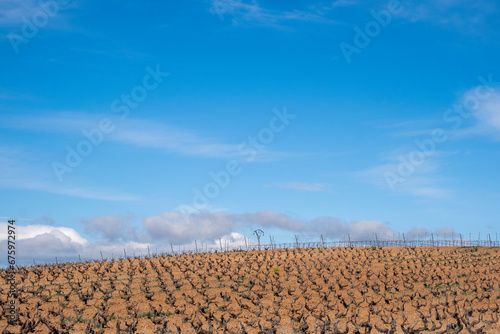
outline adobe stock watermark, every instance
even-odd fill
[[[219,196],[220,192],[229,186],[233,178],[241,174],[244,164],[254,161],[266,148],[270,144],[274,141],[276,134],[280,133],[286,129],[297,116],[293,114],[288,113],[285,106],[282,111],[275,109],[273,111],[274,116],[269,120],[268,126],[263,128],[255,135],[249,137],[237,147],[238,156],[242,159],[232,159],[227,162],[225,168],[216,172],[211,171],[208,175],[210,179],[202,188],[193,187],[193,197],[191,205],[181,205],[178,210],[182,213],[191,213],[201,211],[209,205],[210,201]]]
[[[53,171],[60,182],[63,182],[63,178],[66,173],[70,173],[82,163],[85,157],[87,157],[93,152],[94,148],[99,146],[103,142],[105,135],[111,134],[116,128],[116,121],[109,117],[104,117],[98,123],[94,129],[82,129],[82,135],[86,138],[81,140],[73,147],[69,145],[65,146],[66,154],[64,162],[54,161],[51,164]],[[113,100],[110,106],[111,112],[117,116],[122,121],[126,119],[129,115],[131,110],[137,108],[141,102],[145,100],[150,92],[157,88],[170,73],[160,71],[160,65],[156,65],[155,70],[148,65],[145,69],[147,73],[143,78],[141,84],[133,87],[129,93],[121,94],[120,98]]]
[[[499,86],[500,82],[493,81],[492,73],[486,78],[479,76],[478,80],[482,84],[464,96],[460,102],[455,104],[444,112],[442,118],[445,123],[451,123],[451,127],[447,129],[439,128],[433,129],[430,137],[422,140],[415,140],[414,142],[417,148],[405,155],[398,156],[399,163],[396,172],[392,172],[386,171],[384,175],[387,184],[393,193],[396,189],[397,185],[402,184],[417,171],[418,167],[422,166],[428,157],[435,153],[438,145],[446,142],[449,138],[447,132],[455,131],[461,127],[465,119],[468,119],[472,113],[478,110],[483,102],[496,92],[494,86]]]
[[[50,19],[56,16],[64,6],[71,2],[71,0],[48,0],[40,4],[35,12],[29,17],[25,16],[21,19],[23,23],[20,30],[20,34],[11,32],[7,37],[10,42],[13,49],[16,54],[20,51],[19,49],[20,45],[29,43],[39,32],[39,30],[45,27],[49,23]]]
[[[393,16],[401,13],[403,9],[403,2],[399,0],[389,0],[384,9],[377,11],[371,10],[370,15],[374,18],[366,23],[363,28],[356,26],[353,28],[355,33],[352,44],[343,41],[339,45],[341,51],[347,63],[351,63],[353,54],[360,54],[362,50],[369,46],[369,45],[373,39],[380,35],[382,29],[387,27],[392,22]],[[407,0],[406,3],[411,2],[411,0]]]

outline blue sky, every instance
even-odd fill
[[[112,253],[124,248],[142,251],[148,246],[167,250],[170,243],[190,248],[196,240],[212,246],[221,238],[234,245],[242,244],[259,227],[278,242],[291,242],[297,234],[304,240],[317,240],[321,234],[332,239],[347,234],[362,236],[406,234],[497,234],[499,221],[500,179],[498,175],[500,124],[499,5],[494,1],[357,1],[353,0],[284,2],[229,0],[173,2],[26,0],[0,4],[1,55],[0,70],[0,217],[2,245],[6,243],[6,220],[17,218],[20,258],[51,259],[55,256],[73,258],[79,254],[95,255],[97,248]]]

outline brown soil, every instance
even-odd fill
[[[13,333],[31,333],[117,333],[118,323],[123,333],[398,333],[500,333],[499,313],[500,289],[500,248],[348,248],[314,249],[299,249],[201,254],[67,264],[21,268],[15,271],[18,293],[15,299],[18,313],[16,325],[7,325],[9,285],[3,279],[0,287],[2,309],[0,328]],[[8,273],[4,270],[0,274],[4,279]]]

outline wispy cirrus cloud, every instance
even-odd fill
[[[360,3],[356,0],[336,0],[332,2],[330,6],[333,8],[337,7],[341,7],[352,6],[359,4]]]
[[[191,131],[160,122],[130,118],[123,121],[114,119],[114,130],[103,139],[139,147],[155,148],[187,155],[207,157],[228,157],[236,155],[238,145],[221,143],[214,138],[203,136]],[[43,116],[31,116],[5,115],[1,117],[2,123],[0,127],[38,131],[62,133],[69,136],[82,137],[82,131],[98,128],[100,120],[109,116],[103,115],[78,112],[62,112]]]
[[[30,22],[30,25],[36,28],[38,24],[33,24],[35,19],[39,21],[45,17],[49,17],[51,18],[46,20],[52,22],[46,27],[50,27],[53,29],[71,29],[71,27],[66,23],[67,15],[64,15],[62,10],[77,7],[79,4],[75,2],[63,0],[48,0],[44,1],[28,0],[19,0],[17,1],[4,1],[0,2],[0,27],[18,28],[18,31],[21,31],[22,26]]]
[[[323,14],[329,11],[339,8],[346,7],[350,7],[355,6],[360,4],[357,0],[335,0],[337,1],[324,2],[316,4],[315,4],[310,8],[312,8],[319,14]]]
[[[354,178],[358,180],[378,187],[388,192],[398,195],[414,196],[426,199],[441,199],[450,198],[453,193],[444,186],[446,180],[439,175],[439,158],[456,153],[435,150],[426,154],[417,147],[404,147],[383,156],[384,163],[369,167],[366,169],[349,173]]]
[[[296,21],[311,22],[333,24],[338,24],[339,22],[332,20],[321,15],[320,11],[306,11],[294,9],[286,11],[271,10],[263,7],[255,0],[250,1],[238,0],[212,0],[209,11],[213,14],[217,14],[223,21],[226,16],[231,19],[233,24],[253,24],[271,26],[278,26],[287,21]]]
[[[80,134],[81,130],[82,129],[96,126],[96,124],[103,115],[90,114],[81,112],[67,111],[61,111],[56,113],[41,111],[37,115],[7,114],[0,115],[0,127],[4,128],[13,129],[33,131],[73,134]]]
[[[126,121],[114,132],[110,135],[110,140],[130,145],[141,147],[155,148],[190,156],[196,156],[208,158],[227,158],[234,157],[237,153],[238,145],[222,143],[217,139],[201,135],[189,130],[179,128],[163,123],[154,122],[146,120],[131,119]]]
[[[74,186],[68,186],[53,184],[30,177],[22,176],[11,178],[12,174],[0,177],[0,186],[6,188],[31,190],[54,194],[86,199],[91,199],[109,201],[136,201],[141,199],[141,197],[112,189],[100,187],[90,187],[86,186],[82,187]]]
[[[405,5],[400,16],[406,20],[413,22],[429,22],[460,31],[460,33],[482,35],[489,34],[488,27],[497,21],[497,16],[500,11],[500,7],[497,1],[491,0],[447,0],[445,1],[428,1],[412,2]]]
[[[471,116],[475,123],[474,125],[465,128],[459,131],[458,137],[471,135],[484,136],[488,136],[496,140],[500,140],[500,87],[488,87],[486,93],[489,93],[489,95],[477,103],[473,104],[472,107],[467,110],[466,118]],[[465,93],[460,100],[462,104],[466,105],[466,101],[475,101],[476,89],[479,88],[474,88]]]
[[[326,184],[320,183],[295,182],[289,182],[285,183],[278,183],[268,184],[263,187],[269,188],[273,188],[290,189],[306,191],[325,191]]]
[[[38,159],[28,152],[18,149],[8,148],[0,146],[0,187],[14,189],[23,189],[87,199],[93,199],[109,201],[133,201],[141,199],[138,196],[110,188],[64,184],[46,181],[53,179],[53,176],[48,174],[47,169],[43,167],[37,168],[41,165],[33,162]]]
[[[80,112],[63,112],[55,114],[51,113],[44,116],[31,116],[5,115],[0,116],[0,127],[36,131],[60,133],[70,137],[85,139],[82,133],[83,129],[88,131],[98,128],[100,120],[107,117],[113,121],[114,130],[104,136],[103,140],[143,148],[159,149],[167,153],[174,153],[192,157],[234,159],[242,158],[239,152],[242,144],[248,145],[248,143],[228,143],[220,139],[166,123],[158,121],[134,118],[129,118],[123,121],[105,114],[92,114]],[[258,155],[254,161],[273,161],[292,156],[296,156],[298,154],[259,149]],[[253,134],[249,131],[248,135]]]
[[[445,151],[440,148],[447,141],[458,141],[468,136],[488,136],[496,140],[500,140],[500,93],[499,82],[495,82],[490,74],[484,85],[472,88],[460,96],[454,105],[443,113],[442,119],[432,120],[416,120],[399,122],[389,127],[396,136],[414,137],[413,146],[402,147],[382,157],[384,163],[353,173],[355,177],[388,190],[396,194],[403,194],[429,198],[448,198],[453,194],[443,187],[447,177],[440,176],[439,170],[443,162],[442,158],[457,154],[460,150],[452,151]],[[435,137],[436,132],[440,134]]]
[[[35,0],[21,0],[17,1],[4,1],[0,3],[0,26],[10,26],[19,24],[23,23],[23,18],[32,15],[36,12],[39,7]]]
[[[8,101],[26,101],[35,100],[35,97],[29,94],[25,94],[12,91],[11,91],[7,89],[2,89],[2,92],[0,92],[0,102],[1,100]]]

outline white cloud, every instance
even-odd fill
[[[167,240],[175,244],[183,244],[190,243],[195,240],[202,241],[208,241],[229,235],[239,230],[247,230],[252,231],[257,228],[265,229],[279,229],[284,231],[317,236],[321,235],[335,237],[351,234],[353,240],[365,238],[379,232],[381,236],[396,233],[388,226],[382,222],[367,220],[355,220],[351,222],[344,222],[337,218],[331,217],[322,217],[311,220],[303,219],[278,212],[270,211],[265,211],[254,213],[233,214],[221,211],[222,212],[207,212],[196,214],[182,214],[174,212],[166,212],[161,215],[148,217],[143,220],[143,224],[151,238],[158,240]]]
[[[88,257],[92,259],[100,259],[101,253],[103,253],[103,257],[108,258],[114,257],[115,258],[120,257],[124,257],[124,250],[125,250],[127,257],[132,256],[147,255],[149,246],[149,253],[153,253],[157,250],[154,244],[146,241],[122,241],[124,240],[112,241],[106,240],[92,243],[86,249],[84,254],[84,258]],[[159,248],[158,252],[162,251],[166,251],[164,244],[163,248]]]
[[[233,215],[232,218],[236,222],[242,223],[246,225],[256,225],[263,228],[279,228],[288,231],[292,231],[299,232],[303,231],[306,224],[305,220],[297,218],[281,213],[273,211],[262,211],[255,213],[248,213]]]
[[[344,222],[339,219],[330,217],[323,217],[312,220],[307,226],[310,229],[311,233],[322,234],[326,236],[339,237],[349,234],[352,240],[366,240],[372,238],[375,233],[379,235],[380,239],[384,239],[396,232],[386,224],[382,222],[370,220],[356,220],[349,222]]]
[[[406,237],[409,239],[416,239],[426,237],[432,233],[425,228],[412,228],[407,234],[406,232]]]
[[[446,237],[452,237],[454,234],[456,237],[457,233],[453,228],[440,228],[442,229],[438,229],[435,233],[437,234],[435,235]]]
[[[23,240],[32,239],[37,237],[41,235],[51,234],[62,242],[69,243],[69,242],[78,244],[84,246],[87,244],[86,239],[82,238],[75,230],[71,228],[50,226],[51,225],[36,225],[20,226],[16,225],[16,240]],[[0,233],[0,240],[7,240],[7,223],[0,223],[1,228]]]
[[[128,255],[132,256],[135,249],[137,253],[147,254],[147,247],[152,245],[148,242],[124,240],[105,240],[97,242],[90,242],[79,234],[76,230],[66,227],[58,227],[46,225],[29,225],[27,226],[15,225],[16,235],[16,261],[17,265],[28,265],[32,264],[34,259],[36,264],[45,262],[54,263],[57,256],[59,262],[66,261],[77,261],[80,255],[82,260],[93,259],[100,259],[101,251],[104,257],[110,258],[114,252],[115,256],[123,253],[124,248],[128,251]],[[7,249],[7,223],[0,223],[0,249]],[[7,258],[0,258],[0,266],[7,264]]]
[[[168,240],[176,244],[183,244],[191,242],[194,240],[201,240],[208,241],[229,234],[234,231],[234,222],[231,216],[224,212],[209,212],[198,214],[183,214],[176,212],[166,212],[160,215],[145,217],[143,223],[146,230],[152,239],[159,239]]]
[[[427,239],[432,235],[434,235],[434,237],[442,237],[451,238],[453,235],[455,238],[459,236],[459,233],[452,228],[451,228],[446,227],[435,230],[436,231],[431,231],[425,228],[413,228],[404,236],[408,239]]]
[[[226,243],[231,245],[233,247],[242,247],[246,245],[245,241],[246,237],[241,234],[236,232],[233,232],[229,234],[222,237],[221,238],[223,245]]]
[[[239,230],[253,230],[257,228],[268,229],[280,229],[284,231],[304,234],[310,234],[340,237],[350,233],[354,239],[358,236],[376,233],[387,234],[395,232],[385,224],[377,221],[357,220],[350,222],[345,222],[333,217],[325,217],[309,220],[293,217],[289,215],[272,211],[263,211],[255,213],[232,214],[227,212],[207,212],[195,214],[182,214],[175,212],[167,212],[157,216],[146,217],[143,221],[144,226],[150,237],[154,240],[167,240],[175,244],[182,244],[191,243],[195,240],[208,242],[215,239],[229,235]]]
[[[56,256],[60,259],[77,256],[85,251],[89,245],[88,241],[82,237],[74,229],[65,227],[57,227],[45,225],[33,225],[25,226],[15,225],[16,236],[16,263],[19,265],[26,265],[32,263],[32,260],[54,262]],[[7,223],[0,223],[0,248],[7,249]],[[5,265],[7,259],[0,259],[0,265]]]
[[[197,243],[193,242],[179,246],[178,244],[173,250],[177,252],[180,247],[181,250],[192,251],[198,249],[198,251],[206,250],[211,251],[215,250],[220,251],[222,246],[222,250],[244,249],[247,245],[251,246],[255,244],[252,240],[247,238],[241,234],[236,232],[232,232],[222,236],[213,240],[205,241],[201,239],[197,239]]]
[[[291,189],[309,191],[324,191],[327,184],[317,183],[295,182],[289,182],[287,183],[277,183],[266,185],[264,186],[270,188],[270,187],[287,189]]]
[[[102,215],[88,219],[82,219],[81,222],[85,227],[85,232],[90,235],[99,235],[110,241],[125,240],[137,240],[137,234],[131,223],[131,222],[134,217],[131,213],[127,215]]]

